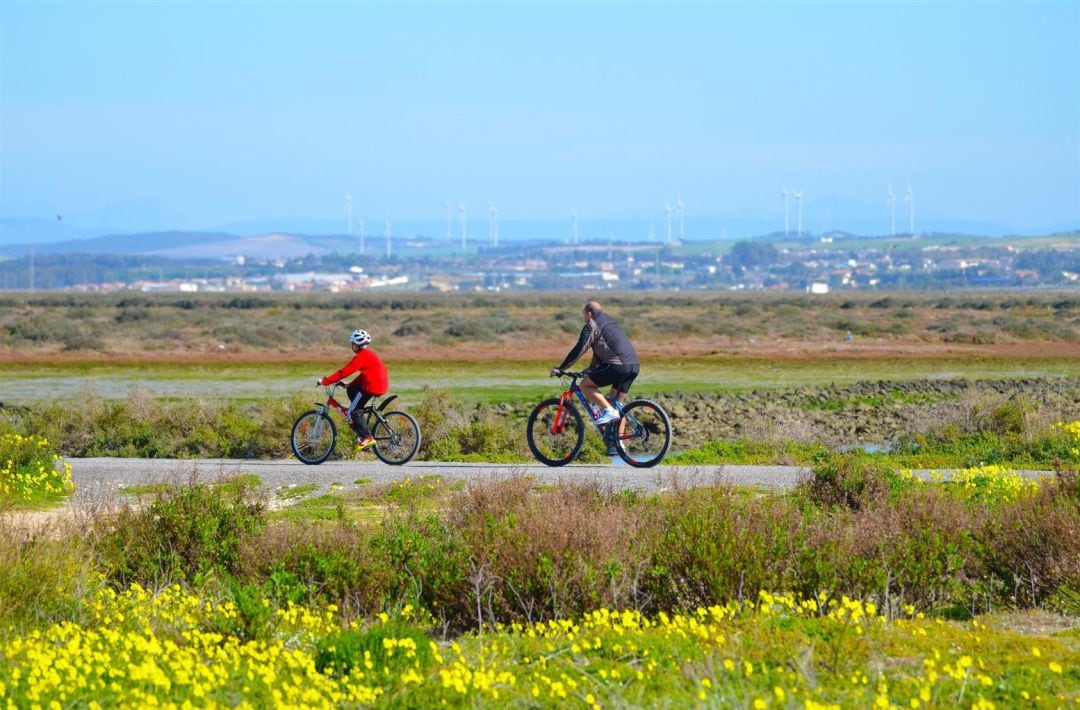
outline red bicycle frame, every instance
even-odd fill
[[[572,375],[571,387],[560,395],[559,404],[551,430],[553,436],[561,433],[568,417],[567,408],[567,402],[576,394],[582,405],[599,432],[603,435],[605,431],[596,422],[598,415],[594,410],[595,406],[590,403],[577,384],[577,379],[580,373],[565,373]],[[621,405],[618,401],[611,403],[621,411]],[[622,425],[620,421],[620,437],[625,438],[622,434]]]

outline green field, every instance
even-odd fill
[[[57,399],[74,400],[90,392],[103,399],[124,399],[134,390],[146,391],[156,398],[171,400],[195,398],[217,401],[250,401],[309,393],[316,399],[321,395],[313,380],[338,368],[341,362],[228,363],[179,364],[175,363],[127,364],[90,361],[75,363],[5,363],[0,378],[0,400],[9,406]],[[701,358],[645,364],[635,387],[637,394],[680,392],[716,392],[850,383],[867,380],[902,381],[920,379],[999,379],[1041,377],[1080,376],[1080,359],[1050,356],[1005,358],[970,357],[785,360],[758,358]],[[389,362],[392,389],[406,404],[417,403],[426,387],[452,391],[456,401],[486,403],[533,401],[556,393],[562,384],[546,376],[553,362],[439,362]]]

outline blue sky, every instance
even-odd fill
[[[781,187],[805,190],[808,225],[842,228],[869,215],[883,216],[889,182],[897,193],[898,222],[906,223],[905,187],[915,190],[918,220],[923,229],[961,219],[1021,232],[1080,223],[1080,2],[1061,2],[443,3],[121,3],[0,0],[1,208],[4,218],[66,214],[75,224],[144,219],[146,228],[207,228],[244,220],[287,217],[342,220],[345,193],[352,193],[355,214],[373,224],[386,219],[441,220],[446,199],[479,217],[494,200],[503,220],[561,219],[576,209],[583,219],[645,217],[662,224],[664,204],[683,199],[689,217],[782,219]]]

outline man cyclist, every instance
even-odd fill
[[[587,370],[588,374],[579,385],[588,400],[595,404],[601,413],[596,424],[606,424],[617,421],[621,415],[611,404],[624,398],[639,373],[639,357],[626,334],[616,321],[603,311],[601,304],[596,301],[588,301],[583,309],[584,325],[577,342],[560,365],[552,369],[551,375],[555,376],[571,366],[591,347],[592,360]],[[610,401],[600,392],[600,388],[611,385]]]
[[[384,395],[388,390],[388,375],[385,365],[375,351],[369,348],[372,338],[365,330],[359,329],[352,332],[349,339],[354,356],[345,366],[330,375],[317,380],[318,385],[330,385],[354,373],[360,373],[346,388],[350,401],[348,416],[358,436],[358,448],[364,449],[375,443],[363,416],[354,416],[354,412],[361,410],[372,397]]]

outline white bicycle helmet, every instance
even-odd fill
[[[361,329],[357,329],[352,332],[349,338],[350,343],[360,346],[363,346],[371,343],[372,339],[368,332]]]

